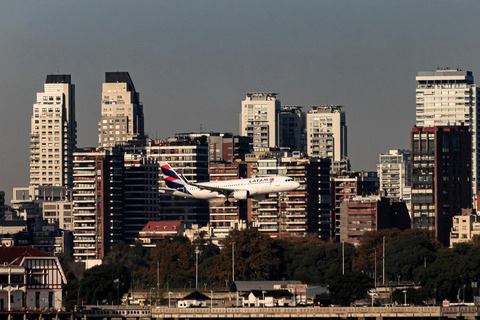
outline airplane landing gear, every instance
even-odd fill
[[[231,202],[230,204],[230,201],[226,200],[224,203],[225,206],[230,206]]]

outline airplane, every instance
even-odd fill
[[[178,175],[167,162],[160,162],[161,168],[167,188],[162,191],[172,195],[192,198],[203,199],[225,198],[225,205],[230,206],[230,200],[245,200],[253,197],[257,195],[282,192],[295,190],[299,188],[300,184],[290,177],[282,176],[269,176],[254,178],[250,178],[230,180],[225,180],[212,182],[192,183],[188,182],[186,178],[182,175]]]

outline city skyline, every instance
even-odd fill
[[[454,8],[448,1],[385,3],[379,1],[351,2],[291,2],[275,1],[228,3],[218,1],[190,2],[144,2],[140,5],[129,2],[87,2],[73,4],[32,2],[28,5],[13,3],[2,4],[0,37],[2,54],[0,84],[2,123],[1,190],[5,191],[9,203],[13,187],[27,186],[29,181],[29,121],[36,93],[41,92],[46,74],[70,74],[76,87],[76,116],[79,147],[97,145],[98,123],[101,111],[101,88],[105,72],[126,71],[130,73],[144,105],[145,131],[153,138],[165,139],[179,132],[217,131],[239,133],[238,118],[245,92],[278,92],[282,105],[299,105],[304,106],[329,104],[344,106],[349,129],[349,155],[353,169],[374,171],[380,154],[392,149],[409,149],[409,133],[415,122],[415,77],[419,71],[430,71],[442,66],[472,71],[474,76],[480,77],[480,60],[475,56],[479,45],[468,39],[475,39],[474,18],[480,4],[469,0]]]

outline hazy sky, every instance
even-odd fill
[[[46,75],[52,73],[70,73],[76,88],[76,107],[78,130],[78,146],[97,146],[97,123],[100,117],[101,86],[107,71],[129,71],[144,106],[145,128],[152,138],[164,139],[180,132],[217,131],[238,133],[238,115],[245,92],[276,91],[282,104],[306,106],[324,104],[344,105],[347,115],[349,154],[354,170],[374,170],[380,154],[390,149],[409,148],[409,133],[414,124],[415,114],[414,90],[416,72],[448,67],[472,70],[480,80],[480,29],[478,17],[480,1],[338,1],[227,1],[117,1],[0,1],[0,130],[2,151],[0,155],[0,189],[5,191],[9,203],[13,187],[29,186],[29,145],[30,119],[37,92],[42,92]]]

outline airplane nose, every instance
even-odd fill
[[[300,187],[300,183],[298,182],[293,182],[293,184],[296,190],[297,189]]]

